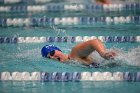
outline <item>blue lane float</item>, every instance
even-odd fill
[[[64,5],[56,4],[49,4],[51,5],[47,5],[46,8],[49,12],[62,11],[64,11]]]
[[[13,38],[8,37],[2,38],[4,37],[0,37],[0,43],[18,43],[18,38],[16,37],[11,37]]]
[[[5,4],[15,4],[19,3],[26,4],[36,4],[43,3],[47,3],[53,0],[11,0],[13,1],[9,0],[0,0],[0,3]]]
[[[4,27],[7,26],[7,21],[6,23],[7,19],[3,18],[1,19],[0,20],[0,26]]]
[[[8,12],[27,12],[27,6],[11,6],[9,10],[11,10]]]
[[[140,72],[137,72],[136,81],[140,81]]]
[[[136,77],[140,74],[139,73],[135,73],[125,72],[124,75],[124,81],[130,81],[128,82],[134,81],[138,81],[139,79],[139,77]]]
[[[139,9],[140,8],[140,4],[138,3],[135,3],[131,4],[126,4],[124,8],[127,9],[131,10],[135,9]]]
[[[134,36],[106,36],[105,39],[106,42],[135,42],[136,41],[136,37]]]

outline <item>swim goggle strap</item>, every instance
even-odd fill
[[[55,50],[51,51],[47,56],[47,58],[51,59],[50,58],[50,56],[54,56],[55,52]]]

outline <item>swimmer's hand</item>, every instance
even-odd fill
[[[101,56],[105,59],[110,60],[110,59],[114,59],[114,58],[116,55],[116,53],[111,51],[112,52],[107,52],[102,54]]]

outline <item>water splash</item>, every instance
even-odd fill
[[[109,51],[113,50],[111,51],[116,51],[117,55],[115,58],[115,60],[106,60],[100,57],[100,56],[97,52],[93,52],[92,54],[93,58],[97,60],[97,62],[106,63],[107,64],[111,62],[113,62],[111,63],[115,62],[120,65],[136,66],[140,67],[140,46],[136,47],[138,48],[132,48],[127,51],[122,50],[124,49],[115,48],[109,49]]]
[[[50,27],[56,34],[58,36],[64,35],[65,36],[69,36],[66,32],[66,30],[61,28],[59,28],[56,26],[55,25],[51,25]]]
[[[123,63],[129,65],[136,66],[140,66],[140,46],[139,46],[136,48],[129,49],[129,50],[125,52],[125,51],[117,49],[119,50],[117,51],[118,53],[118,57],[117,55],[116,60],[119,60]]]
[[[18,49],[20,51],[19,53],[16,53],[16,58],[26,58],[27,60],[36,60],[41,58],[40,48],[32,49],[31,50],[23,50],[24,51],[20,50],[20,48]],[[22,51],[22,52],[21,52]]]

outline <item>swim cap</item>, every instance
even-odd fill
[[[61,51],[59,48],[54,45],[45,45],[42,49],[41,51],[42,57],[47,57],[47,56],[51,51],[56,50]]]

